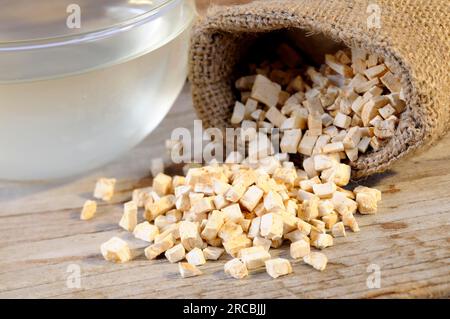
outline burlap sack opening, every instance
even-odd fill
[[[262,0],[246,5],[230,7],[214,7],[194,28],[190,58],[190,78],[195,109],[206,127],[227,127],[236,96],[232,86],[239,72],[238,65],[246,56],[255,40],[269,33],[285,30],[305,52],[314,57],[316,52],[330,51],[338,42],[350,47],[357,47],[382,56],[394,66],[394,71],[401,75],[404,92],[407,102],[407,109],[402,115],[395,136],[381,150],[361,156],[353,165],[353,177],[358,178],[386,170],[397,160],[414,150],[441,137],[448,127],[450,117],[448,108],[450,87],[449,74],[450,69],[449,42],[449,7],[445,0],[425,1],[404,0],[400,1],[377,0],[381,12],[381,28],[370,28],[368,24],[368,1],[314,0],[290,0],[280,1]]]

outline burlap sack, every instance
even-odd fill
[[[450,119],[450,47],[449,43],[450,29],[450,8],[448,0],[375,0],[381,10],[381,28],[373,28],[368,24],[371,13],[368,6],[372,1],[330,0],[289,0],[283,1],[261,0],[245,5],[229,7],[215,7],[194,27],[190,57],[190,78],[195,109],[206,126],[226,127],[235,101],[233,86],[236,75],[236,66],[252,39],[268,32],[284,29],[306,31],[307,35],[320,34],[351,47],[359,47],[385,57],[400,72],[407,102],[407,109],[402,115],[395,135],[383,149],[360,157],[353,165],[355,177],[361,177],[385,170],[397,160],[416,149],[430,143],[443,135],[449,125]]]

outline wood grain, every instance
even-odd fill
[[[151,182],[148,173],[150,159],[164,153],[163,142],[175,127],[192,127],[194,116],[187,86],[165,120],[142,144],[112,164],[90,173],[70,180],[48,183],[0,183],[0,298],[251,298],[327,298],[450,297],[450,135],[433,147],[400,162],[389,172],[369,178],[363,184],[379,187],[383,192],[383,199],[377,216],[357,216],[362,231],[336,240],[336,245],[326,250],[330,262],[325,272],[318,272],[300,262],[293,262],[294,274],[274,280],[263,271],[254,272],[246,279],[240,281],[225,277],[222,266],[228,258],[202,266],[203,276],[182,280],[177,271],[177,266],[164,260],[148,261],[142,256],[127,264],[117,265],[104,261],[99,252],[99,245],[114,235],[123,234],[117,224],[122,212],[122,202],[128,199],[133,187],[147,185]],[[91,221],[79,221],[79,214],[83,202],[91,196],[96,179],[101,176],[113,176],[118,178],[118,191],[110,204],[100,204],[98,215]],[[369,289],[365,283],[368,277],[367,266],[377,264],[381,270],[381,289]],[[67,288],[68,267],[72,264],[80,265],[81,273],[81,289]],[[275,255],[287,256],[287,246],[275,251]]]
[[[110,165],[70,180],[42,183],[0,183],[0,298],[385,298],[400,297],[449,298],[450,291],[450,134],[431,148],[397,163],[391,171],[366,179],[362,184],[377,187],[384,192],[378,215],[358,217],[362,232],[335,240],[336,245],[326,250],[330,261],[325,273],[317,272],[300,262],[293,262],[294,274],[274,280],[263,271],[253,272],[246,280],[228,279],[223,273],[223,265],[228,258],[201,266],[204,276],[182,280],[177,271],[177,266],[164,260],[149,261],[142,257],[121,266],[104,261],[99,252],[99,245],[112,236],[125,233],[117,226],[122,210],[122,202],[128,199],[134,187],[149,185],[151,181],[148,174],[150,159],[164,154],[164,142],[174,127],[186,127],[192,130],[194,116],[187,86],[164,121],[143,143]],[[81,206],[91,196],[96,179],[101,176],[114,176],[119,180],[116,194],[111,203],[101,203],[96,218],[87,222],[78,220]],[[366,283],[368,277],[367,266],[377,264],[381,271],[381,288],[369,289]],[[81,288],[75,289],[67,287],[68,267],[74,264],[81,268]],[[226,4],[248,2],[244,0],[197,0],[202,13],[210,3]],[[287,256],[287,246],[274,251],[274,255]]]

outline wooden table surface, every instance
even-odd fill
[[[242,281],[224,276],[223,265],[228,258],[202,265],[203,276],[185,279],[180,278],[176,265],[163,260],[149,261],[142,256],[129,263],[118,265],[104,261],[99,251],[100,244],[115,235],[124,233],[117,224],[122,212],[122,203],[129,199],[132,188],[150,185],[149,170],[150,159],[164,153],[164,142],[176,126],[192,129],[194,116],[187,86],[164,121],[143,143],[113,163],[83,176],[66,181],[42,183],[0,183],[0,298],[262,298],[323,298],[450,297],[450,134],[433,147],[399,162],[389,172],[369,178],[361,184],[375,186],[383,191],[383,198],[377,216],[358,216],[361,233],[350,233],[347,238],[337,238],[333,247],[325,249],[330,262],[325,272],[318,272],[300,262],[293,262],[294,274],[273,280],[263,271],[256,271]],[[91,197],[96,178],[109,175],[118,179],[117,191],[111,203],[100,205],[96,217],[90,221],[79,221],[79,213],[84,201]],[[380,287],[369,289],[366,281],[376,267],[380,270]],[[249,0],[198,0],[202,10],[210,3],[237,3]],[[272,254],[287,257],[288,246],[283,246]],[[71,285],[79,269],[80,288]]]
[[[325,272],[318,272],[300,262],[293,262],[294,274],[273,280],[263,271],[256,271],[242,281],[224,276],[223,265],[227,258],[201,266],[204,276],[185,279],[180,278],[176,265],[163,260],[149,261],[142,256],[129,263],[120,265],[106,262],[99,253],[100,244],[115,235],[124,233],[117,226],[122,210],[122,202],[128,199],[132,188],[149,184],[149,163],[151,158],[164,153],[163,143],[174,127],[192,127],[194,116],[187,86],[165,120],[142,144],[112,164],[80,177],[64,182],[42,183],[0,183],[0,298],[248,298],[332,298],[355,297],[369,298],[386,297],[450,297],[450,135],[428,150],[397,163],[390,172],[367,179],[364,184],[377,187],[384,192],[378,215],[358,217],[361,233],[349,233],[348,238],[337,238],[333,247],[325,249],[330,261]],[[95,218],[90,221],[79,221],[80,207],[90,197],[96,180],[100,175],[118,178],[117,193],[111,204],[102,203]],[[369,289],[366,283],[371,272],[367,272],[369,264],[380,268],[381,288]],[[80,289],[66,284],[73,279],[73,269],[79,269],[81,277]],[[288,246],[274,251],[274,255],[287,256]]]

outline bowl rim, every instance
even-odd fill
[[[87,41],[94,41],[113,36],[118,33],[126,31],[135,27],[149,22],[163,15],[168,11],[176,6],[181,2],[186,0],[166,0],[148,11],[123,21],[111,25],[107,27],[80,33],[53,37],[25,40],[0,42],[0,52],[4,52],[41,49],[49,48],[74,44]]]

